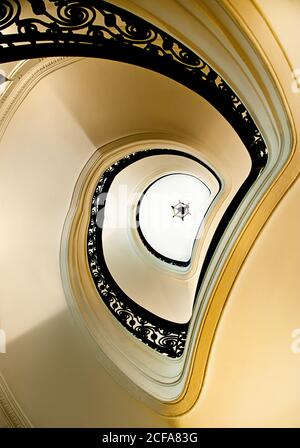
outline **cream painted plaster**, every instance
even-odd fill
[[[300,242],[299,234],[300,224],[299,202],[300,194],[300,180],[298,180],[278,206],[255,243],[238,276],[232,290],[217,330],[202,392],[194,408],[180,419],[180,426],[204,427],[219,426],[243,426],[300,427],[300,353],[294,353],[292,349],[292,332],[296,329],[300,329],[300,302],[299,295],[300,287],[299,264]]]
[[[36,426],[139,426],[151,426],[175,424],[181,426],[300,426],[299,392],[300,356],[291,351],[292,331],[300,326],[298,258],[299,250],[299,180],[293,187],[277,208],[254,245],[234,285],[217,332],[202,394],[192,411],[174,422],[162,418],[131,397],[111,379],[93,356],[68,312],[62,290],[58,270],[59,236],[74,184],[83,165],[96,147],[115,137],[111,120],[107,119],[104,106],[101,124],[88,106],[89,114],[78,109],[78,98],[74,93],[79,84],[86,90],[90,80],[83,69],[74,81],[72,94],[71,87],[55,81],[43,85],[44,97],[37,88],[19,109],[4,138],[0,154],[0,180],[5,189],[1,188],[0,204],[4,211],[1,223],[1,248],[3,255],[0,265],[1,277],[6,280],[1,284],[0,325],[8,331],[8,350],[6,355],[0,355],[0,367],[22,407]],[[299,99],[292,93],[285,69],[274,59],[273,64],[295,118],[299,117]],[[252,30],[269,51],[271,60],[273,48],[269,40],[264,41],[260,28],[252,26]],[[174,124],[167,114],[161,112],[165,129],[173,129]],[[126,116],[126,104],[119,96],[115,113],[121,110]],[[198,123],[191,122],[187,136],[194,138]],[[250,1],[240,3],[245,20],[252,20],[246,13]],[[140,96],[129,99],[138,109]],[[217,138],[214,132],[207,129],[208,139]],[[129,131],[124,122],[120,137]],[[177,108],[182,119],[184,108]],[[136,125],[132,132],[140,131],[140,126]],[[100,90],[101,82],[93,84]],[[91,104],[96,105],[96,95]],[[155,121],[156,114],[150,115]]]
[[[168,420],[162,418],[131,397],[111,380],[83,337],[72,318],[64,296],[59,269],[59,252],[62,229],[76,181],[85,164],[97,147],[120,137],[141,132],[158,132],[168,135],[177,135],[205,148],[207,157],[220,169],[225,162],[228,184],[236,188],[248,169],[248,156],[240,141],[226,121],[203,100],[178,84],[150,71],[110,61],[82,60],[50,74],[36,85],[19,107],[8,126],[1,142],[0,161],[0,200],[2,215],[0,226],[1,257],[0,262],[0,325],[7,333],[7,353],[0,358],[0,370],[21,407],[35,426],[153,426],[169,425]],[[223,145],[226,140],[230,151]]]

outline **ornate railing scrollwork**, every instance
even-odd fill
[[[18,59],[55,55],[83,55],[108,58],[128,62],[155,70],[175,79],[206,98],[221,112],[237,131],[248,149],[257,169],[263,168],[267,159],[267,151],[263,140],[248,111],[232,90],[218,74],[204,61],[200,57],[163,31],[133,14],[103,0],[29,0],[21,2],[17,0],[2,0],[0,7],[0,29],[1,33],[0,40],[0,56],[2,60],[20,57]],[[28,14],[25,4],[30,5],[32,14]]]
[[[97,222],[97,215],[99,211],[97,203],[97,199],[100,195],[107,194],[114,179],[119,172],[131,164],[146,157],[149,157],[160,154],[174,154],[195,159],[198,163],[199,161],[191,156],[174,150],[162,149],[154,149],[141,151],[130,154],[119,160],[104,171],[99,180],[92,199],[90,221],[89,221],[87,241],[87,254],[90,271],[95,285],[105,304],[121,324],[131,333],[144,343],[153,349],[172,358],[176,358],[182,355],[185,345],[189,323],[180,324],[168,321],[157,316],[140,306],[124,293],[111,275],[104,256],[103,247],[102,234],[103,222]],[[101,209],[105,209],[105,202],[101,205]]]
[[[212,240],[204,261],[198,285],[199,289],[211,258],[223,233],[242,200],[267,164],[268,152],[261,134],[246,107],[220,75],[199,56],[168,34],[141,18],[106,1],[100,0],[2,0],[0,4],[0,61],[4,62],[50,56],[81,56],[103,58],[129,63],[158,72],[180,83],[205,98],[222,114],[237,132],[249,153],[252,163],[251,171],[239,190],[223,216]],[[148,322],[139,320],[131,314],[131,310],[114,295],[110,291],[105,284],[100,282],[100,292],[104,300],[108,300],[110,308],[121,322],[132,323],[132,328],[136,328],[135,335],[152,347],[155,337]],[[162,332],[159,338],[162,352],[172,356],[180,356],[183,350],[186,333],[178,338],[178,350],[174,350],[173,336]]]

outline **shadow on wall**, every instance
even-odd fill
[[[212,156],[218,157],[218,151],[221,135],[222,143],[226,141],[228,154],[234,148],[241,143],[239,138],[224,118],[204,99],[194,92],[175,81],[150,70],[119,62],[100,59],[86,58],[61,69],[54,74],[47,77],[47,82],[51,84],[52,93],[61,101],[96,148],[116,138],[116,129],[118,138],[137,133],[160,132],[178,135],[209,147]]]
[[[130,396],[122,387],[115,383],[96,358],[95,353],[81,332],[76,326],[75,322],[68,311],[64,311],[28,332],[7,345],[7,354],[0,354],[0,361],[1,371],[15,397],[23,410],[35,427],[167,427],[174,426],[175,421],[158,415],[139,401]]]

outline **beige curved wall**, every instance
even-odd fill
[[[112,104],[104,102],[101,128],[95,115],[81,112],[78,108],[79,100],[60,84],[52,85],[45,83],[42,96],[40,90],[33,91],[19,109],[2,142],[0,155],[1,253],[0,327],[7,331],[7,355],[0,354],[0,369],[23,409],[35,426],[233,426],[300,426],[300,355],[292,352],[292,331],[300,326],[299,273],[299,194],[300,184],[298,180],[278,206],[261,233],[246,260],[231,292],[216,334],[203,391],[194,408],[186,415],[173,420],[163,418],[130,396],[110,378],[88,347],[67,308],[60,280],[58,256],[59,252],[59,239],[75,182],[82,167],[97,146],[127,133],[129,129],[124,123],[119,134],[115,134],[104,110]],[[157,110],[152,111],[153,122],[141,121],[131,132],[153,130],[153,123],[157,123],[157,130],[174,130],[174,123],[167,114],[156,115]],[[74,88],[81,82],[84,90],[89,86],[83,69],[74,80]],[[189,129],[184,131],[189,138],[194,138],[199,129],[198,122],[191,122]],[[218,139],[217,132],[203,124],[207,139]],[[115,102],[117,117],[120,110],[126,115],[126,103],[121,99]],[[138,109],[140,95],[130,99]],[[177,125],[185,116],[182,107]],[[128,77],[135,76],[129,68]],[[94,86],[98,89],[96,77]]]
[[[274,34],[278,40],[290,62],[295,69],[300,69],[299,38],[300,34],[299,28],[300,18],[300,4],[299,0],[256,0],[256,4],[261,10],[269,24],[270,27],[274,30]]]
[[[34,87],[13,116],[1,141],[0,164],[0,197],[1,209],[0,236],[1,253],[0,262],[0,325],[7,333],[7,353],[0,358],[0,370],[25,413],[35,426],[137,426],[147,426],[168,424],[162,418],[132,398],[111,380],[73,320],[65,298],[60,275],[59,261],[60,239],[76,181],[86,162],[98,147],[112,140],[139,132],[162,132],[168,135],[178,135],[203,147],[218,168],[226,167],[227,184],[236,188],[248,172],[249,158],[241,142],[230,126],[208,103],[178,84],[152,72],[116,62],[91,60],[81,60],[47,76]],[[151,100],[159,97],[159,104]],[[224,146],[224,138],[230,149]]]
[[[298,180],[281,202],[271,217],[255,243],[238,276],[229,297],[216,334],[202,394],[193,410],[180,420],[180,426],[300,426],[300,353],[294,353],[292,349],[293,340],[292,331],[300,328],[300,287],[299,264],[300,242],[299,234],[300,224],[299,202],[300,194],[300,180]]]

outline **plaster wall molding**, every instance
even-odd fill
[[[56,57],[51,58],[40,58],[36,60],[31,60],[21,61],[9,76],[12,80],[4,91],[0,99],[0,142],[8,125],[21,104],[31,91],[43,78],[59,69],[76,62],[82,58]]]
[[[3,418],[6,423],[6,427],[15,428],[31,428],[34,427],[18,403],[9,387],[1,373],[0,374],[0,412]]]
[[[3,137],[6,129],[19,107],[30,92],[43,78],[49,74],[54,72],[59,69],[75,62],[81,58],[72,58],[58,57],[56,58],[41,58],[37,60],[22,61],[13,68],[8,77],[12,80],[1,95],[0,102],[0,142]],[[25,428],[33,426],[21,408],[8,386],[3,376],[0,373],[0,413],[4,422],[6,427],[10,427]]]
[[[117,3],[145,18],[179,39],[201,56],[224,77],[233,90],[238,93],[258,125],[267,143],[270,154],[269,163],[261,177],[261,181],[254,185],[247,199],[231,222],[218,249],[216,262],[211,264],[202,292],[198,299],[194,317],[194,329],[190,336],[190,343],[182,373],[176,384],[167,384],[169,390],[180,385],[181,389],[180,394],[170,402],[165,402],[146,395],[142,389],[136,386],[136,382],[129,383],[129,371],[115,369],[115,376],[120,376],[122,383],[136,395],[160,412],[169,415],[180,415],[186,412],[193,406],[199,395],[203,384],[208,360],[216,329],[229,292],[243,262],[258,233],[299,170],[299,166],[295,166],[284,178],[281,174],[294,155],[296,138],[292,119],[279,82],[272,67],[272,62],[266,58],[264,48],[268,48],[266,43],[262,46],[258,45],[256,37],[248,34],[247,24],[230,10],[229,2],[203,0],[202,6],[199,1],[186,3],[182,0],[169,0],[165,2],[150,2],[146,0],[132,1],[121,0]],[[285,77],[287,71],[286,62],[276,46],[273,58],[277,57]],[[269,31],[265,28],[266,40],[269,44]],[[274,189],[275,181],[281,178]],[[250,17],[244,10],[244,17]]]

